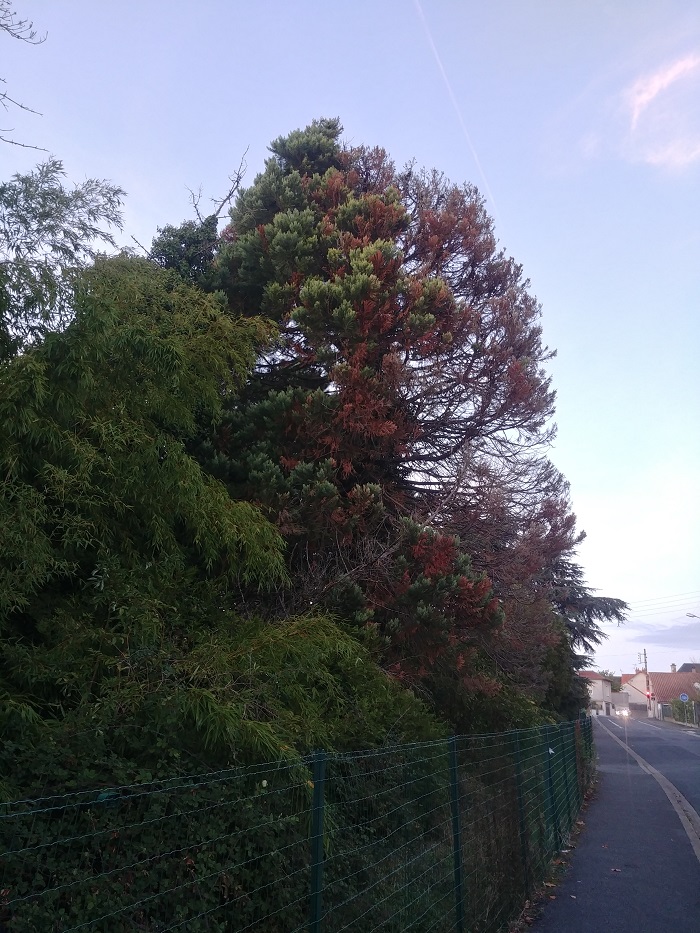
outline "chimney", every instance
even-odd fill
[[[677,668],[676,664],[672,663],[671,666],[671,672],[675,674],[677,672]]]

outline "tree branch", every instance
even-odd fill
[[[247,147],[241,158],[238,168],[229,178],[231,185],[226,195],[220,199],[211,199],[215,205],[216,209],[213,216],[218,219],[225,206],[230,203],[232,199],[237,192],[247,169],[247,165],[245,159],[250,147]]]
[[[47,34],[38,37],[32,21],[25,19],[20,19],[17,14],[11,7],[10,0],[0,0],[0,30],[8,33],[11,37],[27,43],[37,45],[43,43],[46,39]]]

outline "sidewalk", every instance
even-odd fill
[[[603,729],[594,726],[598,763],[598,783],[594,797],[582,817],[585,823],[563,882],[550,890],[554,899],[545,901],[543,916],[529,928],[535,933],[588,933],[602,929],[622,933],[697,933],[700,929],[700,867],[683,827],[662,789]]]

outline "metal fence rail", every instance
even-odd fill
[[[571,830],[592,772],[591,721],[340,755],[319,753],[297,765],[266,765],[147,784],[95,790],[0,804],[0,928],[11,933],[125,933],[131,931],[201,933],[340,933],[344,931],[498,933],[517,914]]]

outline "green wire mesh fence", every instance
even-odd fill
[[[545,874],[553,855],[564,845],[592,775],[591,720],[342,755],[319,753],[301,764],[265,765],[146,784],[108,788],[0,804],[0,929],[5,933],[125,933],[129,931],[201,933],[341,933],[345,931],[495,933],[505,929]]]

